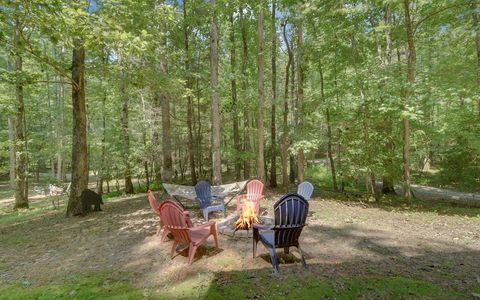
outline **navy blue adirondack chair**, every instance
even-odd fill
[[[206,181],[199,181],[195,187],[196,199],[199,203],[202,210],[205,221],[208,221],[208,216],[209,212],[214,211],[222,211],[225,213],[224,197],[212,195],[211,188],[210,184]],[[214,204],[212,200],[219,200]]]
[[[293,246],[297,248],[301,256],[302,262],[305,268],[307,267],[303,253],[299,245],[299,237],[305,224],[308,211],[309,203],[301,196],[295,193],[290,193],[285,195],[274,204],[274,212],[275,222],[273,227],[267,227],[263,225],[253,224],[253,257],[256,257],[257,244],[260,240],[268,250],[271,257],[272,264],[275,272],[278,272],[278,258],[276,252],[276,248],[284,248],[285,253],[289,253],[289,247]]]

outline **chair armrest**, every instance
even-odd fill
[[[266,225],[258,224],[254,223],[253,225],[253,229],[256,230],[269,230],[272,228]]]
[[[237,195],[235,198],[235,199],[237,206],[241,204],[241,200],[244,199],[246,199],[247,195],[245,194],[240,194],[242,195]]]
[[[215,199],[220,201],[223,206],[224,204],[224,198],[226,197],[220,196],[212,195],[212,200]]]
[[[207,221],[209,222],[199,225],[196,226],[188,229],[191,231],[201,230],[207,227],[211,227],[216,225],[215,221]]]

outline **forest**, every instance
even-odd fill
[[[70,191],[61,208],[62,217],[81,214],[81,193],[88,188],[107,198],[126,199],[141,194],[143,198],[134,207],[147,206],[144,192],[162,190],[163,183],[193,186],[204,179],[214,185],[257,179],[264,183],[272,199],[307,180],[313,183],[316,195],[336,207],[336,198],[360,198],[363,205],[390,205],[435,211],[440,210],[416,198],[413,186],[469,193],[480,193],[480,0],[197,0],[0,0],[0,201],[5,224],[11,216],[28,218],[37,200],[32,188],[51,184]],[[453,206],[454,215],[480,216],[478,209]],[[379,297],[404,296],[395,294],[371,294]],[[480,249],[476,248],[465,254],[475,256]],[[473,235],[474,245],[478,245],[478,235]]]
[[[360,181],[363,189],[375,194],[376,180],[383,183],[383,192],[391,192],[394,184],[402,184],[406,201],[411,198],[410,187],[412,180],[432,180],[438,185],[477,190],[480,176],[480,95],[480,34],[477,3],[473,1],[342,1],[214,2],[196,1],[73,1],[7,1],[2,5],[1,94],[1,174],[9,177],[16,190],[16,207],[29,206],[25,191],[28,176],[38,179],[40,173],[48,173],[52,180],[65,181],[71,172],[72,192],[86,188],[89,172],[95,175],[97,191],[111,190],[110,185],[123,181],[126,194],[133,192],[132,178],[148,188],[151,184],[171,181],[196,183],[198,179],[211,179],[214,183],[253,177],[265,180],[271,187],[305,179],[306,170],[322,162],[330,167],[330,189],[341,190]]]

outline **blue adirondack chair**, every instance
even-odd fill
[[[208,216],[209,212],[216,211],[222,211],[225,213],[224,197],[212,195],[211,188],[210,184],[206,181],[199,181],[195,187],[196,199],[199,203],[202,210],[205,221],[208,221]],[[217,203],[213,204],[213,199],[217,200]]]
[[[297,193],[302,196],[305,200],[309,201],[313,193],[314,188],[312,184],[310,182],[306,181],[304,181],[298,186],[298,190]]]
[[[276,248],[284,248],[285,253],[289,253],[289,247],[293,246],[297,248],[301,256],[303,266],[307,268],[306,262],[302,251],[299,245],[299,237],[305,224],[308,211],[309,203],[301,196],[295,193],[290,193],[285,195],[274,204],[274,212],[275,222],[273,227],[269,227],[257,224],[253,224],[253,257],[256,256],[257,245],[258,241],[262,242],[269,252],[275,273],[278,273],[278,258],[276,252]]]

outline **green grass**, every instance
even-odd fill
[[[457,299],[464,298],[466,295],[453,291],[447,291],[438,286],[428,282],[400,277],[362,277],[344,278],[336,280],[324,280],[316,278],[307,278],[300,280],[294,279],[264,278],[254,282],[245,279],[249,274],[240,272],[231,277],[227,284],[223,284],[225,278],[218,278],[210,287],[205,295],[205,299],[248,299],[256,297],[262,299],[403,299],[407,298],[420,299]],[[255,286],[254,290],[251,286]]]
[[[73,279],[60,284],[54,284],[37,287],[28,287],[28,284],[20,285],[12,285],[0,286],[0,300],[43,299],[144,299],[143,290],[132,287],[129,283],[125,281],[112,279],[106,274],[101,273],[90,276]]]

